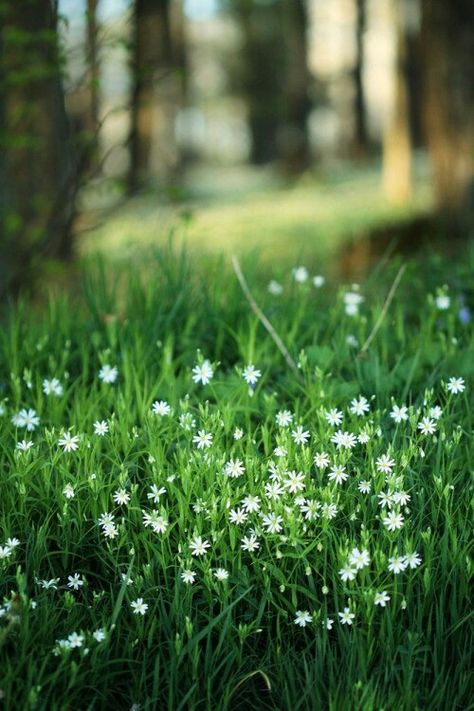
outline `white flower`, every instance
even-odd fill
[[[320,502],[312,499],[306,499],[305,502],[300,505],[301,512],[305,514],[304,518],[307,520],[314,520],[319,517],[319,510],[321,506]]]
[[[302,425],[296,427],[296,429],[291,432],[292,440],[297,444],[306,444],[310,436],[309,431],[304,431]]]
[[[288,453],[285,447],[279,446],[274,449],[274,453],[278,458],[282,458],[286,457]]]
[[[53,579],[45,580],[41,580],[37,581],[43,589],[51,589],[56,590],[60,581],[59,577]]]
[[[117,526],[113,523],[108,523],[103,525],[102,530],[103,535],[108,539],[114,539],[118,536],[119,532]]]
[[[393,495],[392,491],[386,492],[381,491],[378,495],[379,500],[379,504],[382,508],[389,507],[387,508],[392,508],[394,504]]]
[[[130,495],[126,490],[122,488],[113,493],[113,497],[114,501],[119,505],[127,505],[130,501]]]
[[[334,620],[330,618],[326,618],[325,622],[324,620],[323,623],[323,624],[327,630],[331,630],[332,629],[334,624]]]
[[[357,437],[358,442],[362,444],[366,444],[370,439],[370,437],[367,433],[362,431],[362,432],[359,433]]]
[[[349,556],[349,563],[355,566],[357,570],[362,569],[370,564],[370,557],[369,553],[366,549],[360,550],[358,548],[354,548],[351,552]]]
[[[268,499],[273,500],[277,499],[284,494],[284,488],[278,480],[274,480],[265,484],[265,492]]]
[[[358,340],[353,334],[349,334],[346,338],[346,343],[349,347],[356,348],[357,348],[359,344]]]
[[[358,485],[358,489],[361,493],[366,494],[370,493],[371,489],[371,482],[366,480],[361,480]]]
[[[68,640],[70,648],[81,647],[84,641],[84,636],[82,635],[78,635],[75,631],[68,636]]]
[[[415,553],[409,553],[404,556],[404,560],[407,566],[413,569],[417,568],[421,563],[422,562],[421,558],[418,553],[414,552]]]
[[[70,574],[68,577],[68,581],[67,586],[75,590],[77,590],[82,586],[84,585],[84,579],[81,579],[80,574],[76,573],[71,576]]]
[[[109,428],[108,424],[106,421],[102,420],[103,421],[97,421],[93,424],[94,430],[94,434],[98,435],[99,436],[104,436],[107,432],[108,434]]]
[[[301,627],[306,627],[307,624],[311,623],[312,617],[308,610],[303,611],[297,610],[295,614],[294,624]]]
[[[23,440],[19,442],[17,442],[16,447],[19,451],[25,452],[30,450],[34,445],[35,444],[31,441]]]
[[[293,414],[287,410],[282,410],[284,411],[279,411],[276,415],[275,419],[278,426],[282,427],[286,427],[291,424],[293,418]]]
[[[383,520],[384,525],[387,527],[389,531],[394,531],[399,529],[403,527],[404,518],[402,514],[391,510]]]
[[[288,478],[284,482],[290,493],[295,493],[304,489],[305,488],[304,475],[302,472],[291,471],[287,473]]]
[[[423,435],[429,435],[433,434],[436,430],[436,425],[435,421],[427,417],[423,417],[421,421],[416,425]]]
[[[148,610],[148,604],[143,602],[143,598],[139,597],[134,601],[131,602],[130,605],[133,610],[133,614],[139,614],[143,616],[145,615],[147,610]]]
[[[237,525],[241,525],[247,521],[248,517],[248,513],[240,507],[236,509],[232,509],[229,513],[229,522]]]
[[[358,314],[360,304],[364,301],[364,297],[362,297],[359,293],[355,292],[346,292],[343,297],[344,303],[344,309],[346,314],[350,316],[354,316]]]
[[[325,281],[325,277],[321,275],[317,275],[313,277],[313,284],[316,288],[320,288],[324,285]]]
[[[263,525],[266,529],[267,533],[279,533],[282,529],[281,524],[283,520],[281,516],[273,512],[267,514],[262,516],[262,521]]]
[[[58,397],[62,395],[63,391],[63,387],[60,382],[57,378],[53,378],[50,380],[44,379],[42,384],[43,392],[47,395],[54,395]]]
[[[377,458],[376,463],[376,467],[379,472],[387,474],[391,474],[392,470],[395,465],[395,461],[387,454],[384,454]]]
[[[316,467],[323,470],[326,469],[329,464],[330,460],[328,454],[325,452],[320,452],[322,453],[318,453],[314,456],[313,461]]]
[[[337,506],[334,504],[325,502],[321,506],[321,515],[325,518],[329,520],[334,519],[337,514]]]
[[[374,600],[374,604],[382,607],[386,607],[386,603],[390,601],[390,597],[385,590],[381,592],[376,592]]]
[[[409,502],[411,498],[409,494],[407,492],[403,491],[397,491],[399,492],[394,492],[392,496],[393,502],[402,506],[404,506]]]
[[[465,389],[465,383],[463,377],[454,378],[456,377],[451,377],[448,382],[446,386],[447,389],[450,393],[455,394],[462,393]]]
[[[354,580],[356,576],[357,572],[357,570],[350,565],[348,564],[344,566],[339,570],[339,574],[341,578],[344,582],[349,580],[350,581]]]
[[[268,291],[273,295],[280,295],[283,291],[283,286],[276,281],[275,280],[271,280],[268,285]]]
[[[165,401],[155,401],[152,405],[151,409],[152,409],[153,414],[160,416],[166,416],[170,414],[171,408],[169,404]]]
[[[356,444],[356,438],[354,434],[344,431],[338,430],[331,438],[331,442],[335,443],[338,449],[343,448],[353,448]]]
[[[78,435],[73,436],[70,432],[65,432],[62,436],[58,441],[58,445],[63,447],[64,451],[67,452],[75,451],[78,449],[79,437]]]
[[[14,549],[19,546],[20,546],[20,541],[16,538],[8,538],[6,542],[6,546],[13,550]]]
[[[397,423],[408,420],[408,408],[404,405],[400,406],[400,407],[394,404],[390,413],[390,417]]]
[[[180,576],[182,580],[185,584],[193,584],[195,581],[196,576],[196,572],[189,569],[185,569],[185,570],[181,572]]]
[[[228,579],[229,575],[228,571],[222,568],[217,568],[214,572],[213,574],[215,578],[219,581],[224,581]]]
[[[339,411],[335,408],[334,408],[324,413],[325,418],[329,424],[335,426],[339,426],[343,419],[343,415],[342,411]]]
[[[388,559],[389,564],[387,569],[392,573],[397,574],[404,570],[407,566],[406,557],[404,556],[396,556]]]
[[[429,417],[434,419],[435,420],[436,420],[440,419],[442,415],[442,411],[441,407],[437,406],[435,406],[429,409]]]
[[[249,364],[243,371],[242,376],[246,382],[250,385],[255,385],[261,376],[261,371],[256,369],[253,364]]]
[[[67,499],[71,499],[74,497],[75,493],[73,486],[71,484],[67,484],[64,488],[63,490],[63,494]]]
[[[331,467],[328,477],[330,481],[335,481],[337,485],[342,483],[348,479],[348,475],[344,466],[339,465],[335,465]]]
[[[117,367],[113,366],[113,367],[108,364],[103,365],[98,374],[99,379],[103,382],[108,384],[114,383],[117,379],[118,375],[118,371]]]
[[[260,497],[253,495],[247,495],[242,501],[242,505],[245,510],[250,513],[260,510]]]
[[[210,545],[207,540],[203,540],[201,536],[197,536],[189,543],[189,547],[193,556],[201,556],[206,554],[209,547],[210,549]]]
[[[214,373],[213,369],[209,360],[205,359],[201,364],[196,364],[192,370],[192,380],[196,383],[202,383],[202,385],[208,384],[213,377]]]
[[[355,614],[351,612],[349,607],[345,607],[343,611],[344,612],[338,612],[340,619],[341,624],[343,624],[352,625]]]
[[[445,310],[449,309],[450,304],[451,300],[449,296],[445,294],[440,294],[442,295],[438,295],[435,299],[435,303],[438,309],[441,310]]]
[[[12,549],[8,546],[0,546],[0,560],[3,560],[10,557],[12,554]]]
[[[155,502],[153,503],[158,503],[160,499],[161,496],[166,493],[166,491],[165,487],[162,487],[158,488],[157,484],[153,484],[150,489],[150,490],[147,494],[147,498],[152,500]]]
[[[20,427],[25,427],[28,431],[32,431],[40,424],[40,419],[34,409],[21,409],[20,412],[13,416],[12,421],[15,426]]]
[[[259,543],[255,534],[250,535],[242,538],[241,541],[242,545],[241,546],[243,550],[247,551],[252,552],[256,550],[260,547],[260,543]]]
[[[358,399],[354,398],[351,402],[349,409],[351,413],[357,416],[362,416],[371,409],[367,399],[361,395]]]
[[[143,522],[145,527],[151,527],[155,533],[164,533],[169,525],[168,520],[161,514],[158,511],[154,510],[150,512],[143,511]]]
[[[292,271],[293,276],[294,280],[298,283],[304,283],[308,278],[309,274],[307,269],[303,266],[298,266],[300,267],[295,267]]]
[[[103,641],[106,637],[104,630],[99,628],[93,632],[93,638],[98,642],[99,642]]]
[[[213,436],[211,433],[207,433],[203,430],[199,430],[197,435],[193,436],[193,441],[197,446],[198,449],[204,449],[210,447],[212,444]]]
[[[225,465],[224,469],[224,473],[228,476],[232,478],[237,478],[245,472],[245,468],[242,461],[239,459],[234,460],[229,460]]]
[[[243,430],[240,428],[235,428],[233,434],[233,436],[234,440],[238,441],[238,440],[242,439],[242,438],[244,434]]]

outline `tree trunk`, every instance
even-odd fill
[[[185,68],[184,63],[184,39],[181,13],[175,12],[177,8],[168,0],[135,0],[133,73],[132,122],[130,141],[130,157],[129,190],[133,193],[155,180],[167,182],[174,179],[179,168],[179,157],[174,134],[174,125],[176,114],[183,101]]]
[[[241,77],[242,92],[247,104],[248,122],[251,138],[250,161],[257,165],[264,165],[277,159],[279,154],[278,145],[278,133],[282,123],[284,110],[283,91],[285,64],[285,52],[282,27],[281,0],[267,6],[254,3],[250,0],[239,0],[231,5],[241,29],[243,39]]]
[[[367,121],[364,90],[363,83],[364,61],[364,35],[366,30],[367,18],[367,13],[366,0],[356,0],[356,26],[355,30],[356,42],[356,59],[353,73],[354,81],[354,154],[357,159],[367,157],[368,147]]]
[[[85,129],[92,139],[96,144],[98,138],[99,116],[99,86],[100,74],[99,59],[98,36],[99,27],[97,17],[97,11],[100,0],[87,0],[87,16],[86,49],[87,68],[86,89],[88,94],[88,98],[85,116]]]
[[[438,210],[457,223],[473,220],[474,181],[474,4],[463,0],[422,0],[422,45],[424,78],[424,116],[427,142],[431,160],[435,193]]]
[[[0,281],[3,285],[17,287],[39,255],[62,259],[69,258],[72,252],[71,232],[77,183],[77,169],[70,126],[66,113],[61,78],[57,31],[57,7],[51,0],[24,0],[5,4],[2,34],[1,80],[3,97],[2,202],[5,207],[2,218]]]
[[[394,72],[394,91],[392,111],[384,134],[383,145],[383,177],[384,191],[389,200],[395,203],[405,203],[412,195],[412,143],[411,138],[409,100],[406,69],[406,24],[403,12],[403,6],[400,0],[392,0],[392,8],[393,18],[396,34],[396,54]]]
[[[285,81],[283,86],[284,98],[284,123],[279,133],[280,152],[286,172],[290,174],[298,174],[307,168],[310,163],[310,149],[308,136],[307,121],[311,106],[309,94],[310,75],[307,58],[308,50],[307,34],[308,26],[308,20],[305,0],[283,0],[284,20],[283,29],[286,42],[286,64]]]

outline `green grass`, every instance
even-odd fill
[[[356,355],[376,323],[396,268],[383,266],[360,287],[365,299],[357,316],[347,316],[338,285],[295,284],[290,265],[259,268],[255,259],[242,263],[251,290],[300,368],[295,375],[248,305],[229,266],[221,260],[193,260],[166,250],[144,255],[142,264],[87,265],[80,293],[53,299],[41,314],[25,303],[13,307],[0,335],[1,422],[0,577],[0,684],[6,709],[132,709],[250,709],[463,709],[472,708],[471,635],[473,403],[474,344],[472,326],[460,322],[458,298],[472,299],[473,251],[452,265],[437,257],[409,264],[389,310],[364,357]],[[259,512],[251,512],[242,526],[231,523],[228,516],[249,495],[260,496],[261,512],[281,515],[281,532],[267,533]],[[340,450],[330,439],[336,430],[323,415],[332,407],[344,412],[343,431],[368,434],[368,442]],[[379,492],[408,492],[410,501],[393,507],[404,515],[403,527],[391,532],[383,522],[388,510],[378,506]],[[304,498],[316,501],[317,518],[306,520],[297,497],[286,482],[292,470],[303,473]],[[324,451],[347,470],[348,479],[338,485],[312,463],[315,454]],[[345,583],[339,573],[353,548],[368,549],[371,562]],[[395,574],[388,569],[389,557],[417,551],[422,565]],[[21,408],[34,408],[41,421],[31,432],[11,422]],[[192,367],[209,358],[215,374],[207,386],[192,381]],[[423,435],[417,424],[437,404],[442,410],[433,435]],[[161,534],[144,525],[143,513],[155,510],[169,523]],[[271,468],[285,491],[274,501],[265,496]],[[365,395],[371,411],[360,418],[349,411],[351,399]],[[105,512],[113,514],[116,536],[108,540],[97,521]],[[249,362],[262,371],[254,389],[246,385],[241,372]],[[188,544],[197,535],[211,544],[203,557],[193,557]],[[65,452],[58,442],[66,430],[79,437],[78,450]],[[199,451],[192,440],[198,429],[214,435],[211,447]],[[233,479],[222,471],[229,460],[241,459],[246,472]],[[97,376],[104,363],[119,368],[117,381],[107,384]],[[242,550],[241,539],[255,527],[260,547],[253,552]],[[64,387],[61,395],[45,395],[42,382],[55,376]],[[386,453],[396,462],[392,474],[379,472],[375,460]],[[394,403],[407,405],[409,418],[397,424],[389,415]],[[465,378],[465,392],[452,395],[445,386],[451,376]],[[295,444],[290,432],[299,424],[311,435],[307,444]],[[448,310],[439,310],[433,300],[441,288],[452,298]],[[266,283],[275,275],[285,287],[280,297],[269,294]],[[295,416],[289,429],[277,425],[275,415],[285,409]],[[60,650],[57,643],[76,632],[82,646]],[[296,610],[308,611],[312,620],[303,628],[294,624]],[[151,404],[163,400],[171,407],[170,415],[154,415]],[[148,606],[145,616],[133,614],[131,603],[141,597]],[[352,626],[340,624],[339,615],[347,606],[355,615]],[[385,608],[374,604],[375,594],[384,590],[391,597]],[[196,574],[195,584],[184,584],[180,574],[190,567]],[[76,572],[85,582],[76,592],[66,585]],[[166,488],[156,504],[147,496],[153,486]],[[122,489],[130,496],[128,503],[117,505],[112,495]],[[94,422],[108,422],[105,436],[94,434]],[[222,583],[213,576],[218,567],[230,573]],[[15,448],[24,439],[34,444],[27,452]],[[101,628],[106,638],[98,643],[91,634]],[[370,481],[370,493],[358,490],[362,480]],[[338,510],[333,519],[326,516],[331,502]],[[273,454],[277,446],[287,449],[284,458]],[[5,545],[8,538],[18,538],[18,547]],[[346,343],[349,335],[358,340],[359,347]]]
[[[193,253],[247,253],[257,248],[262,261],[286,260],[299,253],[305,257],[320,260],[335,256],[348,239],[358,238],[381,226],[398,225],[430,210],[432,206],[431,191],[421,168],[411,201],[401,205],[394,205],[383,195],[380,165],[350,169],[346,166],[320,177],[308,176],[289,184],[264,171],[212,169],[198,172],[190,178],[181,203],[166,202],[158,191],[128,201],[105,220],[100,226],[84,236],[81,247],[82,253],[89,254],[98,251],[108,255],[134,254],[150,247],[165,244],[170,229],[175,229],[176,237]]]

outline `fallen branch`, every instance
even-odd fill
[[[358,354],[357,358],[363,358],[371,343],[381,326],[393,298],[406,268],[406,264],[403,264],[400,268],[394,280],[385,300],[382,310],[372,330]]]
[[[280,337],[268,319],[259,307],[251,293],[241,269],[240,264],[236,256],[232,254],[232,264],[240,285],[252,309],[261,323],[270,335],[291,369],[297,376],[301,380],[301,374],[295,362],[288,351]]]

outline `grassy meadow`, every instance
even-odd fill
[[[0,708],[57,710],[150,709],[404,710],[472,709],[472,502],[474,342],[472,324],[474,255],[471,249],[453,264],[433,255],[407,264],[396,289],[391,290],[400,264],[381,264],[362,285],[336,285],[318,264],[242,259],[242,269],[252,295],[288,351],[286,357],[250,305],[227,259],[188,257],[183,251],[143,249],[141,262],[87,263],[76,292],[54,297],[41,309],[23,301],[10,309],[0,334],[1,489],[0,517]]]

